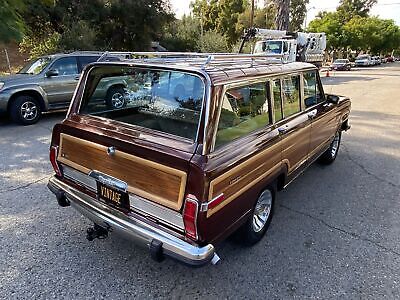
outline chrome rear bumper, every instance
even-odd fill
[[[116,232],[121,234],[140,245],[146,247],[150,250],[152,244],[156,243],[162,247],[162,254],[192,266],[200,266],[206,264],[211,261],[216,254],[213,245],[209,244],[203,247],[195,246],[167,232],[152,226],[140,220],[131,217],[98,201],[61,181],[55,177],[49,179],[48,187],[57,197],[60,204],[61,197],[83,215],[94,222],[94,223],[107,229],[111,232]]]

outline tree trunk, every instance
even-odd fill
[[[288,30],[289,28],[289,20],[290,4],[290,0],[275,0],[275,1],[277,8],[277,14],[275,19],[275,23],[276,29],[281,30]]]

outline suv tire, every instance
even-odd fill
[[[336,158],[340,147],[341,139],[341,132],[340,130],[336,132],[335,136],[328,149],[320,156],[319,161],[322,164],[328,165],[334,162]]]
[[[236,236],[237,240],[242,244],[247,246],[251,246],[255,244],[260,241],[265,234],[267,230],[270,225],[274,211],[274,207],[276,195],[276,190],[275,185],[268,187],[260,194],[254,207],[251,216],[245,224],[237,231]]]
[[[12,120],[16,123],[23,125],[31,125],[37,123],[41,116],[41,110],[39,102],[35,98],[31,96],[26,95],[17,96],[10,106],[10,115]]]
[[[126,93],[124,88],[120,86],[116,86],[114,87],[110,87],[107,92],[106,97],[106,103],[109,108],[115,109],[119,109],[125,107],[127,103],[126,102],[125,95]]]

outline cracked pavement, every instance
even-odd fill
[[[108,239],[89,242],[85,239],[85,230],[91,224],[72,209],[58,207],[55,198],[46,188],[47,180],[52,173],[48,158],[48,147],[52,126],[63,118],[62,113],[48,115],[37,125],[26,127],[17,126],[4,119],[0,119],[0,294],[5,299],[31,298],[38,299],[121,299],[138,298],[143,299],[166,298],[244,298],[291,299],[295,298],[346,299],[398,299],[400,295],[400,150],[400,63],[393,63],[379,67],[332,73],[330,78],[323,78],[326,92],[347,95],[352,98],[351,130],[343,136],[341,148],[336,162],[330,166],[313,165],[284,191],[279,194],[274,218],[266,237],[253,248],[241,247],[229,239],[216,247],[222,260],[219,265],[192,269],[169,260],[159,263],[153,262],[146,251],[117,236],[111,235]]]

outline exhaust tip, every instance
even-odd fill
[[[214,266],[215,265],[219,263],[221,259],[220,258],[217,254],[218,253],[214,253],[214,255],[212,259],[211,258],[211,262]]]

